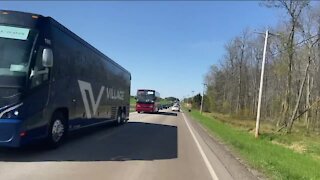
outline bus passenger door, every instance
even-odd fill
[[[34,60],[30,65],[30,71],[28,85],[27,95],[25,101],[29,105],[27,108],[28,117],[33,117],[32,120],[28,121],[28,127],[35,129],[46,126],[47,122],[43,120],[49,118],[44,116],[48,115],[44,111],[47,105],[49,98],[49,89],[50,91],[49,83],[50,67],[45,67],[43,63],[43,54],[45,50],[47,54],[49,50],[41,46],[40,46],[36,52],[35,50],[34,58],[33,56]],[[45,132],[45,128],[43,128],[34,133],[39,133],[43,131]],[[51,52],[51,57],[52,59],[52,50]]]

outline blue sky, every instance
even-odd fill
[[[218,64],[224,53],[224,44],[239,34],[246,28],[259,29],[277,24],[280,14],[278,10],[270,9],[259,5],[258,1],[215,1],[211,2],[207,1],[200,2],[182,1],[171,2],[167,1],[157,2],[148,2],[144,1],[130,2],[126,1],[116,2],[101,1],[93,2],[78,2],[74,1],[66,2],[32,2],[21,1],[17,2],[1,2],[0,9],[21,11],[37,13],[46,16],[51,16],[131,72],[132,76],[132,83],[131,94],[135,94],[136,89],[141,88],[157,89],[163,97],[174,96],[180,98],[192,94],[191,91],[198,93],[202,91],[202,81],[211,64]]]

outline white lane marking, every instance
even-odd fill
[[[212,179],[215,180],[219,180],[219,179],[216,174],[215,171],[214,171],[212,166],[203,150],[195,135],[190,126],[184,114],[185,113],[182,113],[184,121],[185,121],[188,128],[196,144],[203,159],[208,169]]]

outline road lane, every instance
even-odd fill
[[[131,113],[129,122],[122,126],[109,126],[96,128],[74,134],[68,140],[63,146],[58,149],[52,150],[47,150],[38,146],[35,146],[22,149],[0,149],[0,179],[13,180],[28,179],[56,179],[123,179],[142,180],[157,179],[161,180],[166,179],[205,179],[213,179],[181,114],[182,113],[165,112],[157,114],[143,114]],[[219,179],[232,179],[231,175],[220,162],[213,162],[211,153],[206,147],[204,152],[208,155],[210,163],[218,170]],[[196,137],[200,139],[200,145],[205,146],[199,134],[196,132]],[[213,164],[219,164],[218,168]]]

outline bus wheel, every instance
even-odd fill
[[[117,125],[121,125],[122,123],[122,112],[120,109],[118,112],[116,122],[117,120]]]
[[[55,148],[59,146],[62,143],[66,136],[67,131],[66,124],[66,120],[62,113],[57,112],[53,114],[50,125],[48,134],[47,141],[50,147]]]
[[[126,119],[126,115],[125,111],[122,111],[121,116],[121,123],[124,124],[128,121]]]

